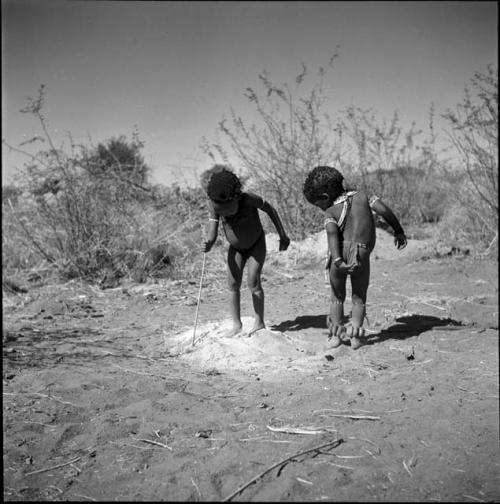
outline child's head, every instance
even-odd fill
[[[241,194],[241,189],[242,185],[238,177],[228,168],[224,165],[214,165],[211,169],[206,171],[202,176],[202,184],[208,196],[220,214],[229,216],[234,214],[237,210],[237,203]]]
[[[343,191],[343,176],[337,169],[327,166],[316,166],[307,176],[303,188],[303,193],[306,199],[312,204],[318,206],[324,210],[329,207],[332,203]]]

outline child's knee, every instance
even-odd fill
[[[231,292],[236,292],[240,290],[241,286],[241,280],[230,279],[228,282],[228,290]]]
[[[351,298],[352,300],[352,304],[355,305],[363,305],[363,307],[366,303],[366,295],[362,295],[353,293]]]
[[[247,283],[247,285],[249,289],[252,294],[256,294],[262,291],[262,287],[260,279],[249,279]]]

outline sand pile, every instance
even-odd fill
[[[265,368],[284,370],[288,367],[296,367],[309,366],[315,362],[324,361],[325,353],[330,352],[326,338],[308,338],[299,332],[294,331],[293,336],[266,328],[255,333],[248,338],[245,334],[253,327],[253,317],[243,317],[243,333],[233,337],[224,336],[233,327],[230,320],[215,321],[197,327],[194,346],[192,345],[193,337],[193,328],[189,328],[179,334],[169,336],[166,342],[166,350],[170,355],[189,362],[202,369],[241,370],[255,370]],[[297,265],[303,266],[308,264],[323,266],[327,248],[325,231],[321,231],[300,242],[292,242],[286,252],[278,252],[279,246],[278,236],[271,233],[267,235],[268,258],[266,262],[267,269],[273,265],[286,266],[293,275]],[[428,245],[424,240],[410,240],[405,250],[398,251],[394,245],[392,235],[377,228],[377,242],[373,255],[374,259],[396,259],[416,255]]]
[[[223,334],[231,329],[232,325],[231,320],[224,320],[210,323],[197,327],[194,346],[192,345],[193,335],[193,327],[179,334],[169,337],[166,343],[169,354],[185,361],[191,362],[202,369],[243,370],[258,369],[264,367],[274,368],[278,365],[282,369],[285,364],[297,364],[306,359],[310,359],[317,354],[317,348],[311,348],[311,344],[298,337],[293,337],[284,333],[267,329],[260,330],[248,337],[245,333],[253,327],[253,317],[242,317],[243,332],[236,336],[227,337]],[[326,346],[324,341],[321,347]]]

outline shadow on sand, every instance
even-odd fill
[[[458,328],[464,327],[464,324],[451,318],[441,318],[427,315],[411,314],[413,315],[399,317],[395,319],[396,323],[373,334],[367,334],[364,339],[365,344],[372,344],[391,339],[401,340],[413,337],[438,327],[452,330]],[[292,320],[287,320],[271,327],[271,329],[283,332],[290,331],[299,331],[312,328],[321,329],[327,329],[327,314],[320,315],[301,315]]]
[[[314,328],[319,329],[327,329],[327,325],[326,323],[327,317],[326,313],[321,315],[302,315],[297,317],[293,320],[288,320],[284,321],[277,325],[274,325],[269,329],[282,332],[291,331],[298,331],[306,329]]]
[[[365,336],[365,344],[372,344],[381,342],[390,339],[402,340],[416,336],[438,327],[451,330],[464,327],[462,323],[453,319],[447,318],[442,318],[426,315],[413,314],[408,316],[399,317],[395,319],[397,323],[386,328],[377,333]]]

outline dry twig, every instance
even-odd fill
[[[171,451],[172,451],[172,448],[169,446],[163,443],[158,442],[156,441],[143,438],[132,438],[136,441],[140,441],[151,444],[159,446],[167,449]]]
[[[97,501],[97,499],[87,496],[79,494],[74,493],[76,494],[73,494],[77,497],[79,497],[92,501]]]
[[[242,486],[230,495],[223,500],[223,502],[227,502],[240,493],[245,489],[252,484],[257,481],[269,472],[277,467],[281,466],[294,459],[300,456],[313,452],[318,451],[324,448],[328,447],[335,448],[345,441],[342,439],[338,439],[313,448],[297,453],[279,462],[268,468],[259,474],[247,483]]]
[[[193,485],[197,491],[200,499],[202,499],[202,495],[197,484],[196,483],[192,477],[191,480],[191,481]]]
[[[40,473],[49,471],[60,468],[65,466],[70,465],[81,459],[81,457],[77,457],[65,463],[64,463],[54,466],[48,468],[44,468],[39,470],[33,471],[25,474],[25,476],[27,476]]]
[[[377,416],[363,415],[351,415],[335,414],[331,414],[327,416],[331,416],[343,418],[347,418],[355,420],[380,420],[381,418]]]
[[[280,432],[292,434],[310,434],[314,435],[318,434],[322,434],[333,431],[330,429],[323,429],[315,430],[317,429],[297,428],[288,426],[278,427],[268,426],[266,428],[274,432]]]
[[[408,473],[410,476],[411,477],[413,476],[412,472],[411,472],[406,463],[407,462],[403,460],[403,465],[405,469]]]

